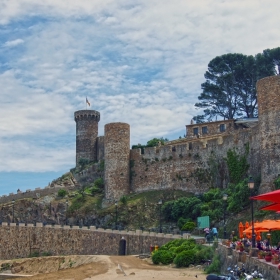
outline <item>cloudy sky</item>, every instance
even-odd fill
[[[100,112],[99,134],[103,135],[104,124],[117,121],[130,123],[131,129],[131,144],[144,143],[154,137],[165,137],[171,140],[184,135],[185,125],[190,123],[191,117],[200,113],[193,107],[201,90],[201,86],[209,61],[217,56],[228,53],[257,54],[267,48],[279,47],[280,0],[173,0],[78,0],[0,0],[0,180],[0,195],[30,188],[43,187],[75,165],[75,123],[73,119],[74,111],[86,108],[85,97],[91,102],[91,108]]]

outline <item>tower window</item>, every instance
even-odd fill
[[[193,129],[193,133],[194,135],[198,135],[198,127],[194,128]]]
[[[220,132],[225,132],[225,124],[220,124]]]
[[[207,126],[203,126],[202,129],[202,134],[207,134],[208,133],[208,129]]]

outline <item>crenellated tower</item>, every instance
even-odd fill
[[[100,119],[100,112],[93,110],[79,110],[74,113],[74,117],[76,124],[76,166],[77,166],[81,158],[87,159],[93,161],[97,160],[97,147],[96,147],[98,132],[98,123]]]
[[[104,147],[105,169],[105,195],[106,199],[113,201],[118,200],[124,195],[128,195],[130,187],[129,184],[129,180],[130,148],[130,128],[129,124],[117,122],[118,123],[110,123],[105,125]]]

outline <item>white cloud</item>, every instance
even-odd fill
[[[91,108],[100,111],[101,115],[99,130],[102,135],[104,124],[117,121],[130,123],[131,129],[131,144],[144,143],[154,137],[166,137],[184,131],[191,118],[199,112],[194,108],[208,62],[216,56],[231,52],[239,52],[253,55],[265,49],[280,46],[278,33],[280,4],[279,0],[223,1],[211,0],[187,1],[137,0],[132,2],[127,0],[116,1],[112,0],[81,1],[47,0],[40,3],[36,0],[17,0],[0,2],[0,130],[0,152],[4,153],[6,160],[5,166],[0,164],[0,170],[41,171],[53,170],[74,165],[75,125],[73,118],[74,110],[85,109],[85,95],[91,101]],[[12,48],[20,44],[22,48]]]
[[[4,47],[14,47],[18,45],[22,44],[25,42],[21,39],[15,39],[17,40],[8,41],[4,43]]]

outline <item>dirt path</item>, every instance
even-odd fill
[[[35,280],[95,280],[108,280],[121,279],[128,280],[132,279],[137,280],[143,279],[148,280],[160,279],[161,280],[179,279],[198,280],[205,280],[206,276],[201,269],[195,268],[191,268],[177,269],[170,266],[156,266],[151,264],[149,260],[142,260],[134,256],[77,256],[76,260],[72,255],[72,262],[79,259],[79,265],[75,262],[73,266],[78,265],[75,267],[61,269],[69,264],[69,260],[64,261],[57,271],[50,272],[51,262],[41,257],[41,262],[48,263],[46,268],[42,268],[45,266],[40,265],[41,273],[30,277],[22,277],[16,279]],[[28,264],[28,266],[25,260],[21,265],[19,261],[17,266],[22,268],[20,274],[33,274],[39,271],[36,262]],[[87,263],[91,260],[93,261],[82,265],[82,260],[84,257]],[[55,258],[53,266],[57,267],[57,261]],[[31,273],[31,266],[34,271]],[[27,269],[23,269],[25,265]],[[45,272],[49,270],[49,274]]]

